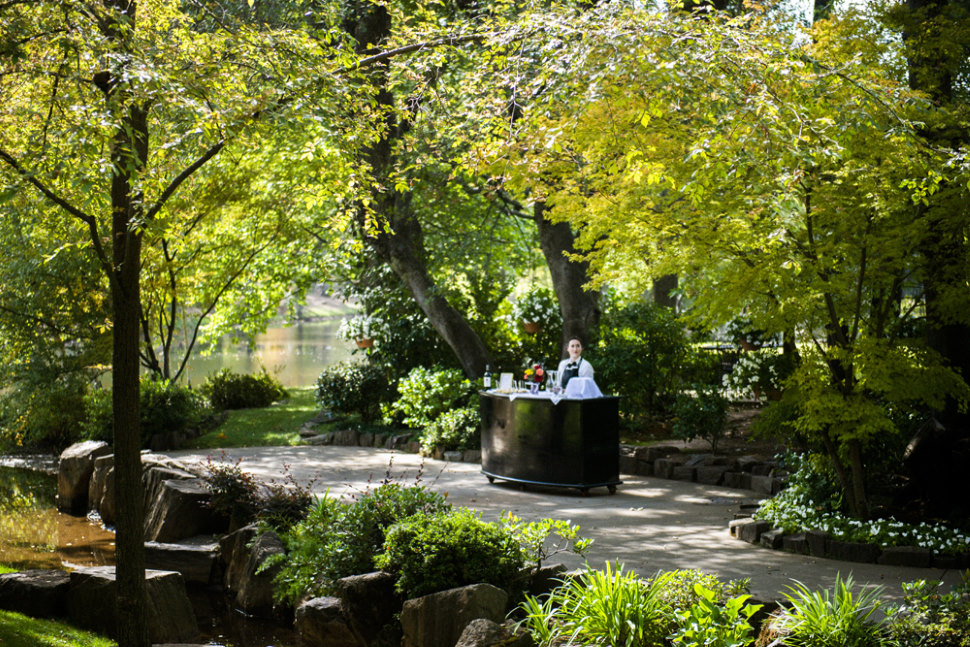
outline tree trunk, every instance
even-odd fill
[[[113,156],[115,173],[112,183],[112,269],[109,277],[111,286],[113,322],[112,394],[115,467],[114,471],[117,513],[116,525],[117,637],[120,647],[149,647],[144,545],[144,508],[141,473],[140,392],[139,386],[141,233],[135,224],[141,220],[137,211],[142,200],[133,200],[129,169],[133,162],[140,167],[147,158],[148,135],[146,111],[133,107],[128,112],[124,125],[115,138]]]
[[[677,304],[677,299],[674,293],[678,287],[678,276],[675,274],[669,274],[657,278],[653,283],[652,295],[654,303],[659,306],[671,309],[675,309]]]
[[[144,571],[144,514],[140,454],[141,447],[139,394],[139,329],[140,295],[139,289],[140,235],[129,231],[130,223],[125,209],[122,214],[116,213],[113,224],[115,273],[111,280],[113,308],[113,351],[112,392],[115,468],[114,473],[117,511],[116,528],[116,564],[118,607],[117,638],[121,647],[148,647],[149,642]]]
[[[578,338],[585,345],[592,343],[597,333],[601,313],[598,306],[600,292],[596,290],[586,290],[582,287],[589,281],[588,263],[571,261],[566,255],[577,253],[574,245],[575,237],[569,224],[564,222],[552,223],[544,218],[545,207],[544,202],[536,202],[533,209],[533,216],[539,233],[540,243],[551,277],[563,320],[562,341],[561,348],[564,356],[568,341],[573,338]]]
[[[960,372],[965,381],[970,380],[970,326],[966,321],[967,249],[966,227],[967,217],[966,187],[944,184],[917,216],[930,219],[925,227],[929,234],[919,245],[917,250],[921,258],[926,314],[926,340],[929,346],[941,354],[949,366]],[[908,465],[914,490],[922,495],[924,503],[931,514],[962,522],[966,518],[966,498],[958,495],[967,491],[967,478],[941,466],[964,464],[970,457],[970,415],[959,410],[959,403],[949,397],[944,410],[937,416],[944,430],[932,443],[918,443],[915,436],[910,445],[919,447],[918,458],[910,455]],[[961,3],[954,0],[908,0],[911,23],[904,27],[903,38],[908,47],[909,86],[927,94],[933,103],[946,109],[959,98],[954,98],[954,81],[957,65],[962,65],[970,51],[970,43],[964,37],[962,56],[953,56],[953,42],[942,48],[938,42],[953,25],[949,24],[948,9]],[[951,118],[943,123],[924,127],[921,134],[931,146],[959,148],[970,142],[970,134],[965,126],[954,124]],[[936,469],[917,469],[918,464],[936,466]]]
[[[107,108],[120,122],[112,143],[111,218],[111,248],[110,267],[106,267],[111,289],[113,334],[112,393],[116,506],[116,542],[117,638],[119,647],[150,647],[145,579],[144,535],[144,507],[141,475],[140,390],[139,385],[140,315],[141,229],[144,225],[143,198],[132,185],[131,178],[144,170],[148,157],[148,107],[134,102],[123,71],[113,71],[100,72],[93,81],[104,95]],[[103,35],[122,56],[131,50],[129,39],[136,20],[136,3],[128,0],[106,0],[109,17],[102,22]]]
[[[412,208],[410,195],[396,190],[392,176],[395,164],[393,142],[405,134],[410,124],[397,120],[394,97],[387,87],[386,66],[375,67],[370,81],[377,87],[377,102],[386,109],[385,128],[380,139],[365,150],[364,157],[369,164],[375,180],[372,203],[374,214],[389,225],[390,231],[380,230],[371,234],[362,226],[365,238],[381,260],[389,265],[411,294],[436,331],[454,352],[467,376],[474,379],[484,374],[486,364],[492,363],[490,354],[484,343],[462,314],[447,301],[436,288],[426,264],[421,225]],[[391,31],[391,19],[384,7],[359,4],[354,19],[345,23],[345,28],[358,41],[360,52],[386,41]],[[362,225],[366,214],[362,206],[359,211]]]

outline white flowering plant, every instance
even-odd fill
[[[731,372],[722,378],[722,383],[727,390],[740,394],[753,394],[758,393],[766,395],[771,391],[781,389],[784,381],[791,372],[790,362],[777,348],[762,348],[752,351],[742,352],[732,368]]]
[[[897,520],[892,517],[872,520],[863,520],[847,517],[840,512],[841,497],[835,493],[825,497],[824,489],[819,486],[819,466],[811,461],[796,456],[797,468],[790,477],[788,487],[774,497],[763,502],[752,517],[766,521],[788,534],[812,530],[820,531],[837,540],[860,543],[869,543],[881,546],[915,546],[929,549],[936,553],[952,554],[970,551],[970,535],[942,524],[920,523],[909,523]]]
[[[543,287],[534,287],[513,301],[511,311],[513,318],[520,322],[534,322],[545,326],[556,323],[561,318],[558,302],[551,290]]]
[[[369,316],[359,315],[343,321],[338,331],[338,336],[342,339],[352,341],[376,337],[379,329],[379,323],[374,319]]]

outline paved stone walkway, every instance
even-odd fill
[[[900,583],[918,579],[940,579],[952,584],[960,582],[960,572],[851,563],[768,550],[732,538],[726,528],[742,502],[754,501],[754,492],[624,474],[616,495],[609,495],[604,487],[594,489],[585,497],[570,489],[525,489],[499,481],[490,485],[478,465],[437,461],[410,454],[361,447],[301,446],[229,449],[225,453],[228,459],[242,458],[241,468],[264,479],[279,478],[285,464],[300,483],[315,478],[314,492],[321,494],[328,491],[333,496],[347,496],[378,484],[388,470],[397,481],[412,484],[421,469],[421,483],[447,495],[452,504],[477,509],[489,520],[509,511],[526,520],[549,518],[567,519],[581,526],[581,535],[595,540],[587,559],[592,567],[601,568],[606,561],[617,561],[646,577],[659,570],[696,568],[726,579],[750,577],[752,594],[759,599],[777,599],[795,579],[814,589],[831,587],[837,573],[852,574],[856,582],[885,586],[887,598],[901,599]],[[220,460],[221,450],[167,452],[184,460]],[[579,558],[570,554],[556,557],[572,569],[583,565]]]

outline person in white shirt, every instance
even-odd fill
[[[570,379],[574,377],[587,377],[592,378],[594,374],[594,370],[590,363],[581,357],[583,348],[581,341],[577,338],[573,338],[568,341],[567,350],[569,357],[561,361],[558,366],[558,371],[560,386],[565,389]]]

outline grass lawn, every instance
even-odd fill
[[[198,449],[258,446],[296,445],[300,443],[299,429],[320,410],[314,399],[315,387],[288,388],[290,396],[286,401],[274,404],[269,407],[228,411],[228,419],[222,425],[190,442],[189,447]]]
[[[4,647],[108,647],[116,644],[116,642],[93,633],[77,629],[69,625],[57,621],[42,619],[35,619],[15,612],[0,610],[0,644]]]

